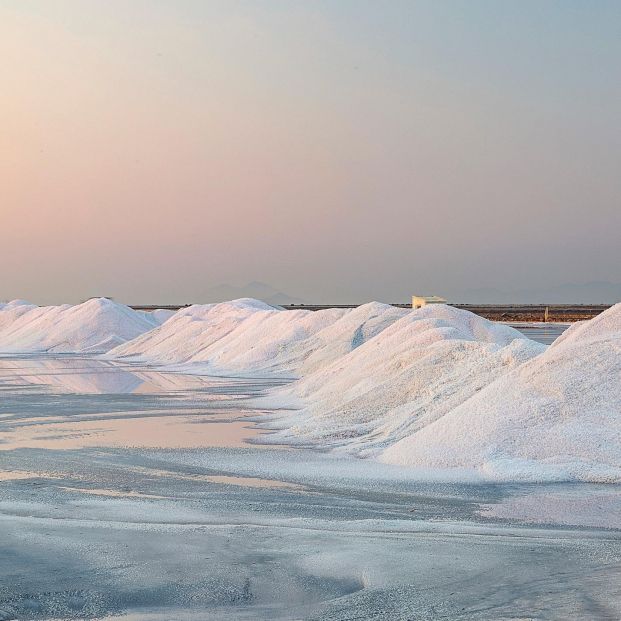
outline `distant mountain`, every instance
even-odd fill
[[[263,282],[254,281],[242,286],[236,286],[228,284],[222,284],[208,289],[202,297],[205,302],[220,302],[245,297],[249,297],[264,301],[269,304],[280,305],[301,304],[306,302],[302,299],[294,297],[282,292]]]
[[[568,283],[553,287],[516,290],[501,290],[493,288],[470,289],[457,292],[450,298],[451,302],[501,304],[517,303],[528,304],[612,304],[621,301],[621,283],[612,283],[605,280],[585,283]]]

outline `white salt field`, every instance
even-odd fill
[[[619,433],[620,313],[616,307],[591,322],[571,327],[554,346],[535,342],[537,325],[521,332],[448,307],[411,312],[376,304],[339,312],[283,311],[252,300],[189,310],[131,335],[117,318],[128,311],[106,301],[69,313],[86,318],[49,332],[45,326],[63,324],[61,310],[0,311],[0,619],[121,619],[128,620],[273,619],[614,619],[621,618],[621,465]]]

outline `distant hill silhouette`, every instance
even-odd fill
[[[228,284],[221,284],[207,290],[202,297],[203,302],[220,302],[245,297],[251,297],[274,305],[303,304],[305,301],[282,292],[265,283],[257,281],[254,281],[242,286],[236,286]]]

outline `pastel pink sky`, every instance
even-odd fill
[[[108,295],[129,303],[202,301],[210,286],[259,280],[311,301],[405,300],[412,290],[447,294],[463,288],[545,286],[568,281],[620,279],[620,154],[619,5],[614,3],[361,2],[158,1],[6,0],[0,4],[1,130],[0,135],[0,299],[23,297],[39,302],[77,301],[93,295]]]

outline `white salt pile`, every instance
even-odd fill
[[[281,429],[270,437],[272,441],[318,446],[351,452],[361,456],[377,455],[381,450],[439,419],[464,402],[494,380],[546,349],[508,326],[493,323],[468,312],[447,306],[433,305],[417,311],[406,311],[404,316],[353,351],[280,391],[267,403],[302,408],[269,423],[270,427]]]
[[[139,315],[143,317],[153,325],[153,327],[157,327],[175,315],[176,311],[165,309],[156,309],[152,311],[136,311]]]
[[[546,352],[501,377],[467,401],[438,420],[423,427],[389,448],[381,456],[381,461],[425,468],[468,468],[492,479],[548,480],[552,479],[609,482],[621,482],[621,303],[592,320],[576,324],[565,332]]]
[[[370,340],[374,338],[399,320],[407,316],[411,311],[376,302],[371,302],[347,311],[339,319],[316,334],[309,340],[299,344],[294,353],[296,361],[296,371],[298,375],[305,376],[323,368],[360,347]]]
[[[7,308],[13,308],[23,306],[35,306],[28,301],[21,299],[15,299],[6,303],[0,302],[0,309]]]
[[[298,379],[266,398],[266,405],[287,408],[267,421],[273,432],[268,441],[315,446],[378,459],[383,462],[416,468],[422,473],[441,469],[458,477],[474,475],[496,480],[550,480],[621,481],[621,304],[592,320],[572,326],[549,348],[532,341],[514,329],[449,306],[433,305],[413,312],[374,302],[353,309],[303,310],[288,311],[251,299],[188,307],[172,315],[169,311],[139,312],[106,299],[94,299],[76,306],[37,307],[19,300],[0,306],[0,352],[107,352],[107,356],[182,367],[188,373],[249,377],[284,376]]]
[[[219,304],[195,305],[180,310],[160,327],[145,335],[110,351],[109,357],[131,358],[152,363],[177,364],[190,362],[194,357],[200,356],[202,351],[211,344],[226,336],[245,320],[257,312],[269,313],[278,312],[276,308],[259,301],[250,299],[241,299]]]
[[[66,305],[41,307],[20,303],[9,303],[0,309],[0,353],[47,352],[89,352],[93,353],[104,352],[141,334],[159,325],[160,320],[159,316],[141,314],[128,307],[105,298],[97,298],[75,306]]]
[[[0,304],[0,331],[7,326],[11,324],[19,317],[30,310],[36,308],[36,306],[23,300],[14,300],[4,304]]]
[[[350,352],[383,330],[408,312],[385,304],[372,303],[353,309],[331,309],[315,312],[304,310],[287,311],[250,299],[241,299],[230,302],[203,306],[194,306],[181,310],[161,327],[110,352],[110,357],[127,357],[155,363],[192,365],[194,371],[213,374],[253,376],[266,374],[296,376],[321,367]]]

